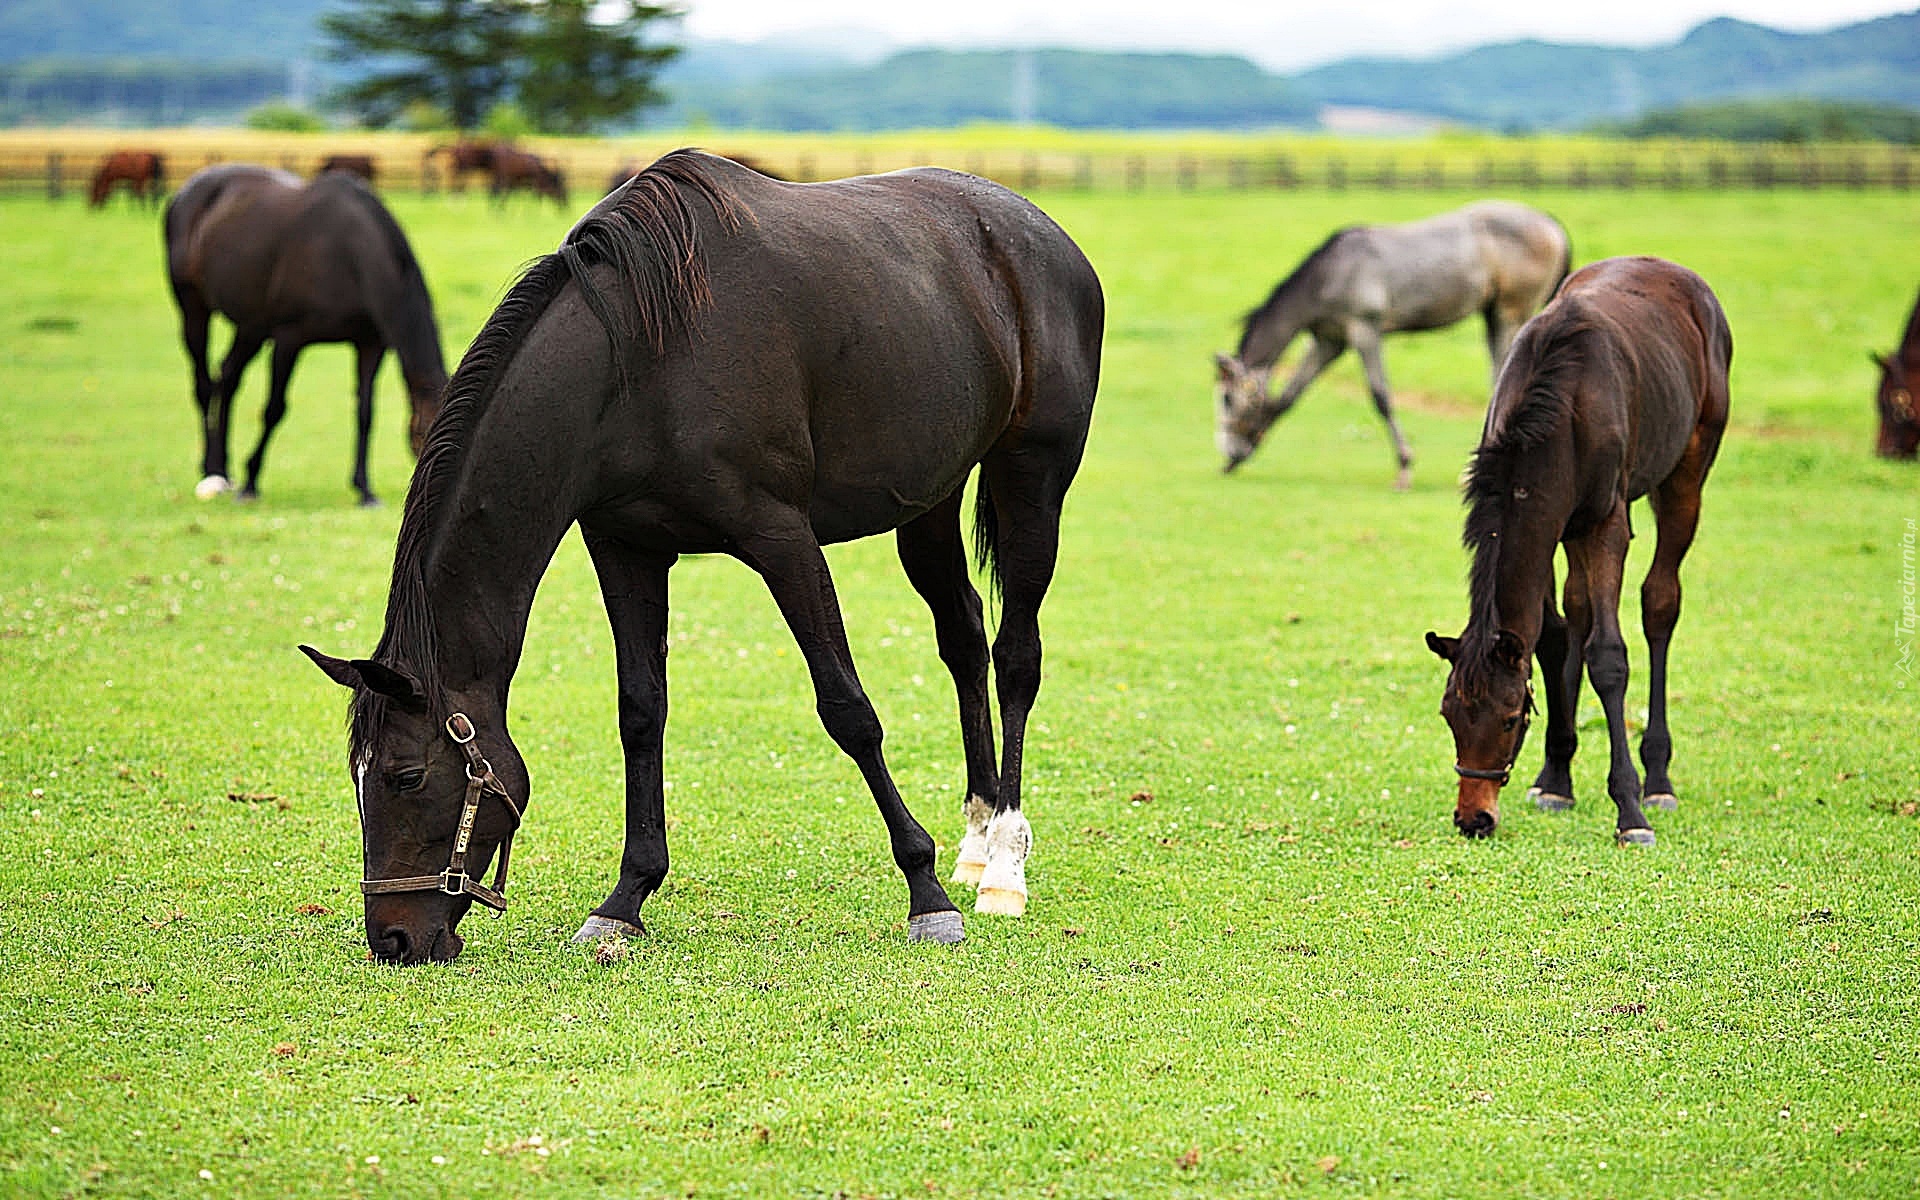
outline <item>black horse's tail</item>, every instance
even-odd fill
[[[990,488],[983,472],[978,482],[974,518],[973,539],[976,562],[988,571],[992,598],[998,599],[1004,593],[1004,572],[998,556],[998,519]]]

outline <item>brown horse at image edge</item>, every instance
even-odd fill
[[[1521,330],[1497,382],[1464,488],[1468,511],[1462,540],[1471,553],[1468,624],[1458,639],[1426,634],[1428,647],[1451,664],[1440,710],[1453,734],[1458,785],[1454,823],[1468,837],[1488,836],[1496,829],[1498,795],[1519,755],[1534,708],[1531,660],[1538,656],[1547,699],[1545,762],[1529,794],[1547,811],[1573,807],[1571,763],[1577,744],[1575,711],[1584,669],[1601,701],[1609,734],[1608,791],[1617,809],[1616,840],[1649,846],[1656,840],[1642,807],[1675,808],[1666,699],[1668,648],[1682,602],[1678,569],[1696,534],[1702,488],[1727,424],[1732,339],[1723,311],[1707,283],[1684,267],[1653,257],[1628,257],[1600,261],[1570,275],[1551,304]],[[1630,532],[1628,504],[1645,496],[1658,526],[1653,561],[1641,588],[1642,619],[1650,660],[1648,719],[1641,745],[1645,792],[1629,751],[1625,706],[1629,657],[1617,614]],[[1567,562],[1563,617],[1553,602],[1555,548],[1564,546]]]

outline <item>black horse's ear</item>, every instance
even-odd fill
[[[1496,634],[1493,646],[1493,656],[1505,666],[1516,667],[1524,663],[1526,655],[1524,644],[1518,636],[1509,630],[1501,630]]]
[[[355,687],[361,685],[361,676],[350,662],[327,655],[308,645],[302,644],[297,648],[308,657],[331,679],[342,686]]]
[[[1446,661],[1452,661],[1459,645],[1459,639],[1443,637],[1432,631],[1428,631],[1425,636],[1426,645],[1437,656]]]
[[[1225,381],[1231,380],[1235,376],[1238,363],[1233,357],[1223,352],[1215,352],[1214,357],[1217,374],[1220,380]]]
[[[1888,356],[1876,351],[1869,350],[1868,355],[1869,359],[1884,372],[1891,369],[1891,364]]]
[[[334,681],[348,687],[358,686],[389,698],[408,711],[425,711],[426,705],[423,689],[411,674],[369,659],[343,660],[326,655],[306,645],[300,645],[300,649]]]

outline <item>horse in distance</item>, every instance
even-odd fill
[[[269,392],[260,439],[248,461],[241,498],[256,497],[267,444],[285,414],[288,384],[301,349],[313,343],[344,342],[354,346],[357,362],[357,427],[352,484],[364,505],[376,504],[367,466],[376,374],[389,349],[398,357],[412,407],[409,443],[418,455],[447,378],[435,312],[421,269],[399,224],[357,176],[332,170],[307,183],[288,171],[230,163],[207,168],[190,177],[167,207],[164,222],[168,276],[179,312],[203,434],[202,479],[195,492],[204,499],[228,490],[228,430],[233,399],[245,369],[269,339],[273,344]],[[209,327],[214,312],[233,324],[233,341],[216,377],[209,372]]]
[[[728,553],[761,574],[803,653],[822,726],[864,776],[906,884],[908,939],[958,942],[965,926],[936,873],[936,845],[907,809],[882,754],[883,730],[856,672],[822,545],[891,532],[906,576],[932,612],[939,653],[955,683],[966,777],[957,879],[977,881],[976,912],[1022,913],[1032,828],[1020,810],[1025,726],[1042,678],[1038,612],[1055,568],[1061,509],[1085,448],[1098,376],[1105,307],[1097,275],[1070,237],[1028,201],[988,181],[933,168],[813,184],[783,184],[719,157],[678,150],[608,195],[514,285],[465,355],[413,481],[397,542],[384,635],[369,658],[345,660],[302,648],[329,677],[353,689],[348,757],[363,824],[367,940],[376,958],[403,963],[452,959],[464,945],[455,928],[474,902],[503,908],[507,852],[528,803],[528,769],[508,732],[507,698],[537,583],[562,537],[577,523],[598,574],[615,640],[627,827],[616,883],[575,937],[642,934],[642,906],[669,870],[663,776],[669,570],[680,554]],[[961,498],[977,474],[972,539],[1002,601],[991,652],[968,563]],[[989,665],[1001,723],[996,756]]]
[[[89,193],[89,207],[102,208],[116,187],[124,187],[141,207],[156,207],[165,194],[166,176],[164,156],[155,151],[122,149],[106,155],[97,166],[91,181]]]
[[[1483,201],[1449,213],[1408,224],[1348,227],[1333,234],[1294,269],[1246,319],[1236,352],[1215,354],[1216,444],[1230,472],[1252,455],[1274,422],[1292,408],[1306,388],[1347,349],[1354,349],[1362,362],[1373,403],[1387,429],[1398,462],[1397,489],[1410,486],[1412,454],[1395,418],[1381,344],[1387,334],[1443,328],[1477,312],[1483,316],[1493,372],[1497,372],[1518,327],[1550,298],[1570,267],[1571,243],[1563,227],[1549,215],[1509,201]],[[1309,347],[1276,398],[1269,394],[1271,372],[1292,341],[1304,331]]]
[[[548,161],[530,153],[507,146],[496,146],[493,151],[490,168],[490,194],[496,204],[503,203],[511,192],[521,189],[529,190],[536,195],[553,199],[561,209],[569,206],[564,174]]]
[[[357,176],[371,186],[376,181],[377,169],[375,159],[369,154],[334,154],[325,157],[320,161],[316,169],[316,175],[332,171],[343,171]]]
[[[1605,259],[1570,275],[1551,304],[1522,328],[1498,378],[1465,484],[1464,543],[1471,552],[1468,624],[1457,639],[1427,633],[1427,646],[1451,665],[1440,709],[1455,743],[1456,827],[1468,837],[1488,837],[1498,825],[1498,796],[1521,751],[1534,709],[1531,661],[1537,656],[1547,697],[1546,759],[1529,795],[1545,810],[1573,807],[1571,761],[1577,747],[1575,711],[1584,670],[1601,702],[1609,735],[1608,791],[1616,809],[1616,839],[1623,844],[1652,845],[1656,838],[1642,807],[1677,808],[1669,771],[1672,749],[1667,710],[1668,651],[1681,606],[1679,568],[1696,534],[1702,491],[1728,419],[1732,335],[1714,292],[1696,273],[1660,258]],[[1629,504],[1647,498],[1658,530],[1651,565],[1641,587],[1642,621],[1650,663],[1648,717],[1641,743],[1644,786],[1629,753],[1625,698],[1630,663],[1617,612],[1630,533]],[[1563,546],[1567,562],[1562,614],[1554,603],[1555,551]]]
[[[1900,346],[1891,355],[1871,354],[1871,358],[1880,372],[1876,397],[1878,421],[1876,453],[1883,457],[1897,459],[1914,459],[1920,450],[1920,412],[1916,412],[1913,389],[1920,384],[1920,300],[1916,300],[1908,318]]]

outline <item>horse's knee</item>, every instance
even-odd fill
[[[1588,675],[1596,691],[1603,695],[1617,694],[1627,688],[1629,665],[1624,641],[1610,637],[1595,640],[1588,645],[1586,655]]]
[[[861,697],[855,699],[837,700],[821,699],[817,705],[818,716],[830,737],[843,752],[858,761],[879,750],[884,737],[884,730],[870,703]]]

